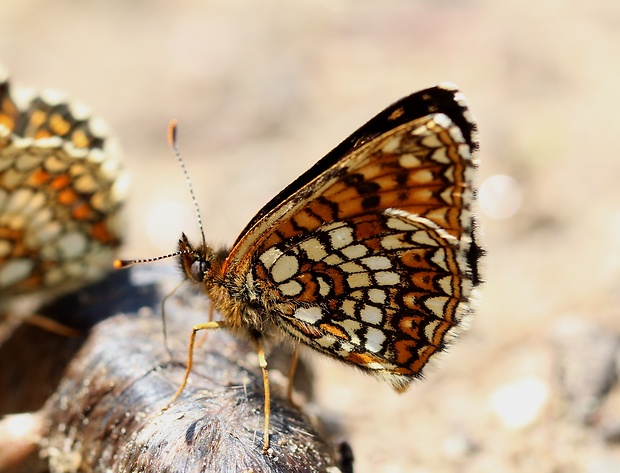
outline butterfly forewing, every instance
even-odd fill
[[[475,131],[459,93],[453,89],[437,87],[407,97],[380,114],[359,130],[267,205],[249,225],[231,251],[226,264],[226,270],[244,274],[269,300],[268,314],[282,330],[315,349],[368,370],[388,380],[397,388],[402,388],[420,373],[431,357],[450,340],[461,320],[470,311],[468,303],[473,284],[478,280],[471,208],[474,197],[472,185],[474,165],[472,154],[476,149]]]

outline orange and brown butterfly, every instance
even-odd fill
[[[91,116],[83,105],[66,102],[62,95],[50,91],[40,94],[21,88],[12,88],[7,74],[0,66],[0,297],[3,303],[17,295],[36,293],[53,295],[99,279],[108,271],[121,241],[122,227],[119,217],[125,194],[126,180],[121,168],[119,154],[100,120]]]
[[[194,247],[183,233],[179,245],[180,264],[188,279],[199,284],[223,318],[193,327],[186,378],[173,400],[183,391],[191,365],[193,346],[197,330],[224,328],[255,341],[265,384],[264,452],[269,446],[269,387],[263,345],[270,340],[285,337],[386,380],[398,391],[403,391],[411,381],[421,376],[426,365],[456,337],[471,309],[472,292],[479,283],[478,260],[482,252],[475,239],[476,226],[472,210],[475,198],[474,179],[477,149],[476,128],[463,96],[454,86],[447,84],[420,91],[398,101],[373,118],[270,201],[246,226],[231,249],[215,249],[204,242]]]

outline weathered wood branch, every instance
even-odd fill
[[[49,361],[51,368],[36,381],[22,376],[22,394],[38,384],[46,384],[38,398],[53,392],[39,413],[45,421],[40,446],[51,472],[139,471],[144,472],[178,471],[189,472],[233,471],[272,472],[339,472],[333,446],[302,412],[284,399],[286,375],[272,375],[271,449],[268,455],[262,454],[263,386],[254,346],[223,331],[211,332],[195,353],[195,366],[186,391],[167,411],[161,411],[178,386],[185,369],[187,342],[191,326],[206,319],[206,311],[192,307],[192,298],[175,297],[166,308],[172,357],[163,346],[161,320],[159,316],[161,298],[147,270],[147,280],[138,285],[118,273],[101,284],[62,299],[44,310],[43,314],[84,329],[90,320],[94,326],[83,339],[59,339],[53,334],[41,334],[37,327],[22,326],[7,343],[5,347],[31,345],[35,331],[45,340],[54,340],[58,345],[53,351],[41,354],[34,345],[28,350],[27,363],[32,364],[41,357]],[[3,383],[2,388],[13,392],[13,408],[19,404],[19,389],[10,389]],[[22,405],[36,410],[36,401]],[[14,358],[13,365],[22,366],[22,361]],[[49,351],[51,345],[41,343]]]

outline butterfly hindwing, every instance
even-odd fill
[[[283,316],[276,318],[276,322],[284,331],[317,350],[368,370],[388,380],[398,389],[418,375],[431,356],[443,347],[446,334],[456,326],[467,311],[460,303],[465,293],[469,293],[470,287],[460,276],[458,256],[458,241],[428,220],[398,210],[386,210],[382,214],[355,218],[323,225],[292,246],[282,243],[274,246],[264,253],[254,267],[255,277],[270,284],[277,291],[281,300],[293,303],[281,305]]]

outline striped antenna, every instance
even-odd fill
[[[184,254],[189,253],[189,251],[179,251],[165,255],[156,257],[143,259],[127,260],[115,259],[113,263],[113,267],[117,269],[123,268],[131,266],[135,264],[149,263],[154,262],[165,259],[178,256]]]
[[[172,119],[168,128],[168,142],[173,151],[178,162],[184,172],[194,205],[204,247],[207,247],[201,215],[197,200],[195,196],[191,179],[188,171],[180,155],[177,139],[177,119]],[[113,263],[113,267],[118,269],[128,267],[136,264],[149,263],[189,253],[188,249],[187,251],[178,251],[165,255],[151,258],[128,260],[115,259]]]
[[[168,132],[168,141],[176,157],[179,164],[184,172],[194,206],[202,238],[202,243],[206,248],[206,240],[204,232],[203,224],[198,203],[194,192],[192,182],[188,171],[183,160],[182,160],[179,149],[177,139],[177,119],[172,119],[169,125]]]

